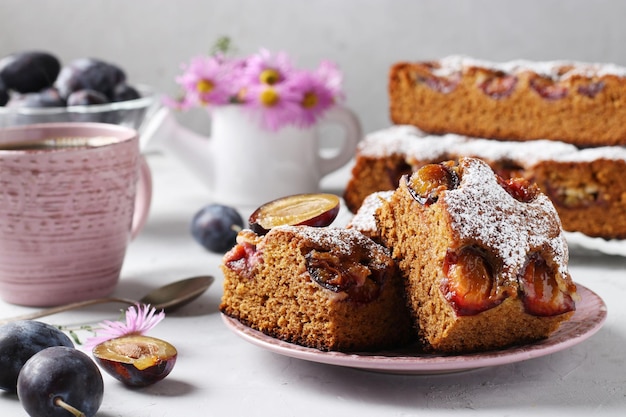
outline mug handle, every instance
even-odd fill
[[[362,129],[358,117],[351,110],[346,107],[337,105],[333,107],[326,113],[325,117],[322,121],[323,124],[332,124],[337,125],[343,128],[345,139],[339,151],[336,155],[327,158],[320,155],[319,162],[321,177],[338,169],[347,163],[355,155],[357,146],[362,136]]]
[[[134,210],[131,228],[131,240],[135,239],[143,228],[147,220],[151,204],[153,183],[150,168],[144,156],[140,155],[139,173],[136,192]]]

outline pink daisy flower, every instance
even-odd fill
[[[297,123],[302,127],[309,127],[315,123],[323,114],[328,109],[335,103],[333,93],[322,80],[315,74],[302,71],[293,76],[293,80],[290,84],[291,89],[299,95],[298,103],[300,108],[300,117]]]
[[[333,62],[327,60],[323,60],[320,64],[315,73],[319,78],[331,92],[335,99],[339,100],[345,98],[342,90],[342,85],[343,79],[342,74],[338,68]]]
[[[258,53],[251,56],[247,59],[243,82],[248,86],[258,84],[262,84],[273,85],[285,82],[289,77],[293,70],[293,66],[290,59],[286,53],[280,52],[274,55],[269,51],[265,49],[261,49]]]
[[[230,69],[221,56],[213,56],[209,57],[199,56],[192,59],[188,65],[183,66],[184,73],[175,80],[180,84],[186,93],[186,100],[182,102],[188,104],[193,103],[197,105],[207,105],[212,104],[216,105],[229,103],[230,99],[236,92],[234,89],[230,78],[236,75]]]
[[[157,313],[155,308],[144,304],[137,304],[139,305],[129,307],[125,313],[125,322],[119,321],[105,321],[100,324],[97,332],[97,336],[90,338],[86,340],[84,346],[89,349],[94,347],[99,344],[109,340],[127,335],[135,335],[144,334],[153,328],[166,317],[163,311]]]
[[[299,117],[300,108],[299,105],[300,95],[288,87],[285,83],[272,85],[258,84],[250,86],[246,89],[245,100],[246,109],[254,116],[254,112],[259,114],[261,126],[271,131],[275,131],[292,122]]]

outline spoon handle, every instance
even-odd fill
[[[33,312],[21,315],[3,319],[0,319],[0,325],[19,320],[30,320],[56,314],[63,312],[81,308],[88,306],[99,304],[116,302],[131,305],[135,305],[137,301],[128,299],[113,297],[104,297],[106,298],[101,298],[72,303]]]

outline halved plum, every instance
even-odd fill
[[[454,189],[458,186],[460,180],[457,173],[451,165],[447,163],[429,164],[422,167],[408,178],[408,191],[415,200],[421,204],[427,206],[436,202],[443,191]]]
[[[529,259],[519,278],[521,294],[525,310],[530,314],[538,316],[553,316],[566,313],[575,310],[575,303],[571,295],[561,290],[556,280],[554,270],[548,266],[547,262],[539,254],[532,254]]]
[[[529,83],[531,88],[544,99],[549,100],[558,100],[564,98],[568,95],[568,89],[564,86],[547,77],[536,77],[531,79]]]
[[[155,383],[163,379],[173,370],[177,357],[177,349],[169,343],[160,339],[142,335],[128,335],[106,341],[96,346],[92,352],[97,362],[107,373],[127,385],[135,387],[144,387]]]
[[[305,255],[307,269],[312,279],[321,286],[335,293],[346,292],[349,300],[360,303],[368,303],[378,298],[381,292],[383,283],[387,279],[388,271],[380,266],[368,264],[368,260],[363,259],[363,255],[341,256],[325,251],[313,250]]]
[[[514,91],[518,81],[517,77],[503,73],[498,73],[490,77],[480,83],[479,87],[485,94],[494,99],[501,99],[510,96]]]
[[[455,251],[449,250],[446,254],[444,261],[444,273],[447,277],[443,280],[440,288],[445,297],[450,303],[458,315],[463,316],[475,315],[499,305],[505,298],[506,294],[498,294],[495,281],[493,267],[479,248],[468,246]]]
[[[304,225],[316,227],[324,227],[329,225],[334,221],[338,214],[340,207],[340,198],[334,194],[316,193],[299,194],[283,197],[264,204],[255,210],[249,217],[249,226],[256,233],[260,235],[264,235],[271,229],[278,226],[289,225]]]
[[[528,203],[534,200],[539,195],[540,191],[537,185],[522,177],[506,178],[506,179],[499,176],[497,178],[499,183],[507,192],[510,195],[517,200],[524,203]]]

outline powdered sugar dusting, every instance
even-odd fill
[[[375,158],[385,158],[391,155],[405,155],[405,159],[409,162],[416,160],[426,161],[431,160],[452,159],[464,156],[470,156],[493,161],[510,160],[526,167],[531,166],[538,162],[548,160],[562,160],[578,158],[584,158],[586,154],[596,154],[601,151],[580,150],[573,145],[561,142],[548,140],[538,140],[517,142],[509,141],[498,141],[480,138],[472,138],[455,134],[435,135],[427,135],[419,129],[408,126],[395,126],[390,128],[381,130],[368,135],[360,142],[358,152],[363,156]],[[626,149],[620,148],[618,152],[613,152],[613,158],[626,158]],[[610,149],[601,152],[611,155]]]
[[[382,205],[384,201],[390,199],[394,192],[393,190],[390,191],[382,191],[373,193],[366,197],[359,209],[347,226],[347,228],[352,228],[365,233],[373,233],[378,229],[374,215],[377,209]]]
[[[626,68],[614,64],[590,63],[563,60],[543,61],[517,60],[499,63],[477,59],[461,55],[452,55],[439,60],[441,67],[434,71],[435,75],[448,76],[456,72],[460,72],[470,67],[475,67],[484,68],[507,73],[514,74],[525,71],[531,71],[543,76],[555,79],[566,79],[575,75],[581,75],[587,77],[601,77],[607,75],[612,75],[620,77],[626,77]],[[563,72],[563,68],[569,68],[567,71]]]
[[[396,125],[384,130],[377,131],[369,134],[358,144],[357,151],[365,155],[369,155],[374,157],[405,153],[407,148],[407,139],[413,140],[417,138],[422,138],[426,136],[424,132],[415,127],[407,125]]]
[[[577,152],[562,154],[554,157],[554,160],[561,162],[588,162],[603,159],[615,161],[626,161],[626,148],[618,146],[601,146],[603,147],[588,148],[582,149]]]
[[[279,226],[271,230],[265,238],[269,237],[271,233],[277,233],[284,231],[291,233],[309,241],[320,247],[332,249],[335,254],[347,256],[354,252],[354,247],[362,247],[372,252],[372,259],[374,260],[380,256],[389,257],[389,251],[384,247],[378,244],[358,231],[353,229],[329,227],[291,226]]]
[[[503,278],[510,280],[516,280],[521,267],[525,264],[529,252],[541,252],[545,250],[554,252],[554,263],[559,266],[560,276],[568,276],[568,251],[556,210],[550,201],[543,193],[530,202],[521,202],[513,198],[498,182],[491,168],[483,161],[471,158],[464,158],[459,162],[462,169],[461,183],[458,188],[446,191],[439,199],[447,205],[452,221],[452,229],[457,233],[460,240],[481,243],[494,249],[503,263]]]

